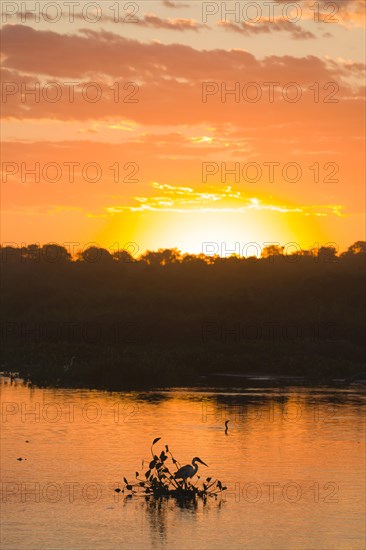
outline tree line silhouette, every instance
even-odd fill
[[[149,250],[135,259],[127,249],[114,252],[95,246],[88,247],[73,258],[65,247],[55,244],[1,247],[2,279],[2,319],[1,332],[3,351],[2,368],[17,370],[39,383],[58,383],[111,388],[205,383],[205,376],[215,373],[281,373],[303,375],[308,379],[329,380],[359,371],[364,360],[365,304],[364,277],[365,273],[366,241],[357,241],[341,254],[332,245],[286,255],[283,248],[275,245],[264,248],[261,257],[215,256],[183,254],[177,249]],[[69,369],[70,357],[76,358]]]
[[[144,263],[148,265],[166,265],[179,263],[186,264],[206,264],[210,265],[225,262],[251,262],[260,260],[257,256],[244,257],[235,254],[225,257],[218,255],[192,254],[188,253],[182,254],[178,248],[166,249],[160,249],[156,251],[148,251],[136,258],[126,248],[111,252],[104,248],[95,245],[89,246],[84,250],[78,251],[74,259],[66,247],[53,243],[42,245],[34,244],[19,247],[15,246],[0,246],[2,264],[12,262],[37,262],[60,263],[74,261],[92,263],[101,263],[105,265],[109,263]],[[348,259],[359,255],[366,254],[366,241],[357,241],[344,252],[338,255],[337,248],[332,244],[313,249],[295,251],[290,254],[286,254],[283,247],[273,244],[263,248],[260,259],[279,257],[292,263],[301,258],[312,258],[316,261],[325,261],[334,262],[340,259]],[[127,243],[131,245],[136,243]]]

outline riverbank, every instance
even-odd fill
[[[123,389],[153,388],[165,386],[212,386],[226,384],[246,385],[246,378],[256,376],[264,382],[273,376],[278,384],[284,383],[286,378],[292,379],[293,383],[325,383],[334,379],[348,379],[365,370],[362,366],[362,348],[351,346],[346,342],[316,343],[309,341],[302,342],[287,344],[270,342],[232,345],[190,346],[109,346],[54,344],[33,345],[26,347],[7,346],[3,351],[2,370],[18,372],[20,377],[27,379],[38,385],[56,385],[116,390]]]

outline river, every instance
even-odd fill
[[[20,381],[2,377],[0,381],[2,413],[1,467],[2,475],[2,550],[42,549],[73,550],[155,549],[346,550],[365,549],[365,420],[366,400],[364,388],[356,385],[345,387],[248,387],[244,389],[211,389],[193,388],[143,392],[111,392],[55,388],[36,388]],[[189,463],[196,455],[209,465],[199,465],[199,475],[217,477],[228,489],[219,497],[184,505],[172,500],[155,501],[138,494],[131,496],[113,491],[123,485],[123,476],[133,481],[136,470],[141,471],[142,458],[149,461],[151,441],[157,437],[163,438],[156,445],[158,451],[167,444],[181,464]],[[227,435],[224,428],[224,420],[230,420]]]

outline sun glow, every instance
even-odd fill
[[[148,249],[153,250],[157,248],[156,243],[159,243],[159,248],[177,248],[184,253],[190,253],[199,254],[203,252],[210,254],[215,253],[221,256],[240,255],[259,255],[266,242],[282,242],[288,234],[288,228],[286,222],[276,212],[272,216],[267,212],[250,211],[246,212],[202,211],[187,210],[179,213],[167,211],[160,212],[154,211],[147,211],[136,213],[127,212],[112,217],[95,239],[104,242],[113,242],[117,240],[121,243],[135,240],[141,253]]]

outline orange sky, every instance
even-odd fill
[[[203,242],[225,243],[228,250],[249,243],[296,242],[304,248],[333,241],[342,249],[364,236],[364,75],[364,0],[333,1],[333,13],[322,5],[319,15],[310,9],[314,2],[305,0],[285,12],[287,2],[277,0],[272,12],[260,2],[239,2],[240,13],[230,10],[235,2],[226,2],[228,14],[222,13],[222,2],[164,1],[151,0],[143,2],[100,2],[98,11],[87,2],[80,2],[71,18],[67,2],[60,2],[60,12],[20,13],[20,2],[2,8],[2,114],[2,242],[25,243],[37,242],[80,243],[96,242],[105,247],[136,241],[140,251],[176,246],[184,251],[201,252]],[[28,11],[33,9],[35,2],[25,2]]]

